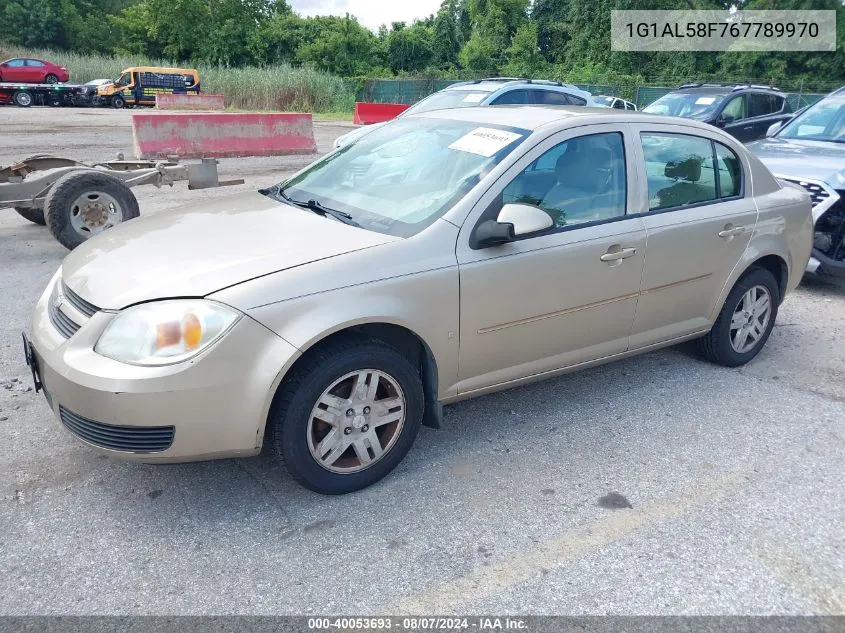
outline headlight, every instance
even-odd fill
[[[233,309],[215,302],[203,300],[168,300],[134,306],[119,313],[102,334],[94,348],[97,353],[124,363],[152,366],[172,364],[188,359],[218,340],[231,328],[241,315]]]

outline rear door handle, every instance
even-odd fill
[[[729,239],[741,235],[746,232],[746,227],[742,226],[735,226],[727,225],[723,230],[718,233],[718,236],[724,238]]]
[[[637,249],[632,247],[628,248],[623,248],[619,246],[612,246],[600,259],[604,262],[618,262],[636,255]]]

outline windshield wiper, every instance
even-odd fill
[[[310,210],[325,217],[329,216],[351,226],[361,226],[354,221],[351,215],[345,212],[327,207],[316,200],[312,199],[305,201],[294,200],[284,192],[284,188],[277,187],[266,192],[298,207]]]

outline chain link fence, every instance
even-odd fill
[[[459,82],[459,80],[435,79],[374,79],[357,83],[354,87],[357,101],[380,103],[391,103],[412,104],[433,93]],[[676,89],[680,83],[672,86],[641,86],[575,83],[574,85],[595,95],[619,96],[634,101],[638,108],[642,108],[664,95]],[[823,89],[787,91],[787,99],[793,111],[816,102],[830,92],[835,86]],[[767,82],[752,82],[763,84]]]

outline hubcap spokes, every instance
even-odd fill
[[[87,192],[77,198],[71,206],[71,225],[77,233],[86,237],[97,234],[122,222],[123,218],[121,207],[115,198],[103,192]]]
[[[757,285],[747,291],[739,302],[732,317],[730,329],[731,344],[735,352],[742,354],[749,352],[757,346],[767,330],[771,316],[771,296],[768,290],[763,286]]]
[[[313,457],[322,467],[332,472],[345,474],[363,471],[378,461],[393,447],[401,432],[405,419],[405,401],[403,392],[397,381],[386,373],[372,369],[363,369],[345,375],[334,382],[323,393],[312,410],[307,429],[308,446]]]

